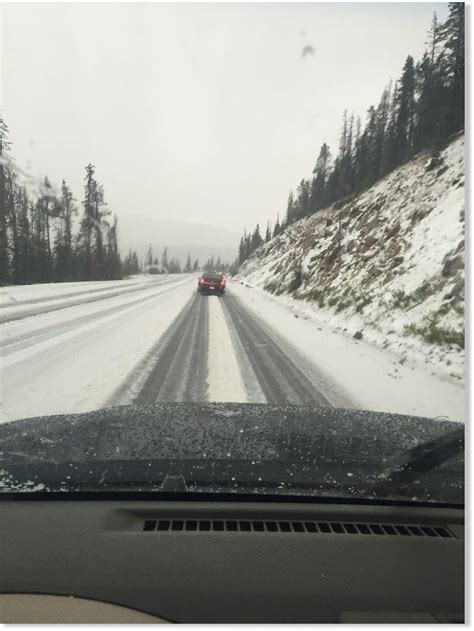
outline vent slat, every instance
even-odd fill
[[[143,522],[142,530],[148,532],[171,532],[175,533],[194,532],[204,532],[223,533],[228,532],[251,533],[281,533],[330,535],[379,536],[389,536],[437,538],[456,538],[452,532],[443,526],[432,526],[405,524],[333,522],[291,521],[235,520],[197,520],[175,519],[148,519]]]

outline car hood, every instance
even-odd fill
[[[134,405],[103,409],[88,413],[25,419],[0,425],[0,467],[8,479],[28,480],[45,484],[68,484],[64,474],[68,466],[76,483],[87,480],[92,487],[107,464],[108,476],[115,475],[115,481],[142,483],[144,473],[158,485],[168,473],[182,477],[185,483],[192,486],[199,465],[201,483],[220,481],[221,485],[235,479],[235,488],[242,490],[242,484],[253,492],[262,485],[297,490],[333,489],[350,481],[353,486],[371,491],[375,480],[406,462],[407,456],[423,445],[433,443],[463,428],[463,424],[433,419],[348,409],[227,403],[159,403],[151,405]],[[458,455],[451,466],[443,461],[423,472],[423,488],[430,485],[430,497],[436,496],[431,487],[449,484],[451,496],[453,484],[459,501],[463,491],[463,461]],[[437,499],[444,501],[446,493],[439,491]]]

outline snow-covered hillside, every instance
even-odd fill
[[[290,303],[301,316],[329,324],[347,335],[370,342],[396,353],[400,362],[423,362],[432,372],[459,382],[463,379],[464,365],[464,135],[458,135],[443,149],[437,162],[425,153],[396,170],[364,193],[337,203],[310,217],[293,224],[282,234],[260,248],[242,266],[237,279],[249,286],[261,288]]]

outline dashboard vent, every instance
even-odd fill
[[[146,520],[143,525],[143,530],[150,532],[238,532],[247,533],[251,532],[329,534],[341,534],[381,536],[407,536],[439,538],[455,538],[453,534],[446,528],[442,526],[428,526],[404,524],[363,523],[335,522],[246,520],[192,520],[170,519],[168,520]]]

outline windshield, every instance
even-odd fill
[[[2,4],[2,95],[0,125],[0,492],[144,492],[272,495],[462,505],[464,490],[464,103],[464,5],[459,3],[275,3]]]
[[[211,273],[206,273],[201,277],[206,281],[219,281],[219,283],[222,279],[223,278],[221,274]]]

